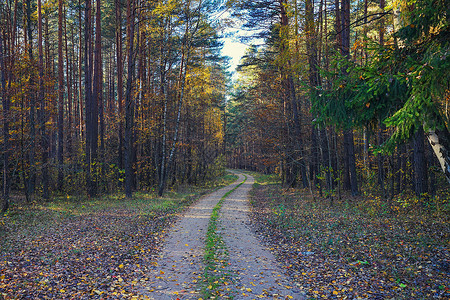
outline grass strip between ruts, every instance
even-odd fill
[[[245,179],[234,188],[226,193],[219,201],[213,209],[210,219],[207,231],[204,257],[205,267],[202,290],[203,296],[207,299],[216,296],[220,296],[220,287],[228,285],[227,279],[230,275],[226,273],[226,267],[229,255],[221,235],[217,231],[218,222],[220,210],[222,207],[224,200],[233,192],[246,182],[248,176],[244,175]]]

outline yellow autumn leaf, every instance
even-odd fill
[[[117,267],[122,268],[124,268],[124,266],[125,265],[121,264]]]
[[[60,289],[61,294],[62,293],[63,293],[67,292],[63,289]]]
[[[333,291],[334,296],[335,295],[338,295],[338,291],[334,290],[336,291]]]

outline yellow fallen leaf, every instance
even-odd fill
[[[252,292],[252,289],[248,288],[246,288],[247,293],[248,292]]]
[[[335,295],[338,295],[338,291],[334,290],[336,291],[333,291],[334,296]]]
[[[67,292],[63,289],[60,289],[61,294],[62,293],[63,293]]]
[[[185,244],[186,247],[188,247],[188,244]]]
[[[125,265],[121,264],[120,263],[119,268],[124,268],[124,266]]]

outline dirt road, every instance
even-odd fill
[[[249,227],[248,213],[249,209],[248,194],[254,181],[253,176],[245,175],[247,178],[245,182],[235,190],[225,199],[221,211],[219,230],[229,254],[229,266],[227,273],[231,274],[230,284],[227,288],[235,299],[257,299],[261,298],[280,299],[303,299],[303,296],[284,273],[273,255],[258,240]],[[206,233],[210,217],[214,207],[226,193],[233,189],[246,179],[242,173],[234,172],[240,178],[234,183],[202,198],[186,212],[184,216],[174,225],[169,234],[164,246],[153,267],[153,271],[149,275],[150,281],[140,289],[143,294],[153,299],[197,299],[202,298],[200,291],[200,283],[205,268],[202,260]]]

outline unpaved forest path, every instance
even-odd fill
[[[298,288],[292,284],[280,267],[272,253],[263,246],[249,228],[249,220],[248,216],[249,208],[248,194],[252,187],[254,180],[252,176],[246,174],[247,180],[229,195],[225,200],[221,210],[219,229],[229,254],[229,266],[227,271],[233,278],[227,288],[234,292],[234,299],[257,299],[261,298],[278,299],[304,299]],[[239,176],[238,180],[232,184],[203,197],[185,213],[183,217],[176,223],[170,231],[162,249],[156,260],[146,285],[140,288],[141,293],[153,299],[198,299],[202,297],[200,293],[200,284],[204,269],[203,259],[206,233],[211,214],[214,207],[226,193],[232,190],[245,179],[244,175],[237,172],[232,172]]]

